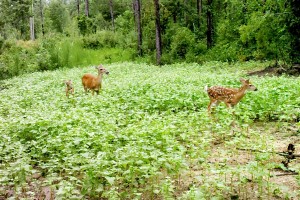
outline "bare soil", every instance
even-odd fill
[[[211,165],[211,169],[207,171],[198,166],[193,168],[183,176],[184,178],[179,186],[183,189],[188,189],[189,184],[195,185],[200,187],[210,179],[212,184],[225,181],[227,188],[230,188],[229,191],[225,189],[221,192],[224,199],[247,199],[251,200],[262,199],[268,199],[272,200],[283,199],[300,199],[300,187],[299,180],[297,180],[298,174],[276,168],[269,170],[269,176],[263,176],[262,183],[257,182],[257,179],[253,179],[253,175],[248,172],[245,166],[256,161],[256,157],[260,152],[236,148],[225,144],[235,136],[224,138],[223,142],[218,141],[217,144],[213,142],[210,155],[207,161]],[[279,125],[275,122],[270,123],[255,123],[249,128],[263,134],[268,138],[268,135],[272,136],[267,142],[271,151],[271,157],[265,161],[267,165],[272,163],[280,165],[286,158],[275,153],[276,152],[287,152],[287,148],[289,144],[295,144],[295,155],[300,155],[300,132],[299,127],[295,124],[291,124]],[[300,163],[300,158],[296,158],[288,164],[288,169],[299,169]],[[222,167],[228,169],[223,175],[216,171]],[[257,138],[253,137],[251,135],[247,136],[250,143]],[[221,191],[215,188],[210,192],[215,194]],[[205,181],[198,177],[207,177]]]
[[[275,64],[270,66],[269,66],[264,69],[256,71],[249,72],[248,75],[267,76],[279,76],[285,74],[293,76],[300,76],[300,64],[296,64],[292,66],[283,65]]]

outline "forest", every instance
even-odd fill
[[[0,0],[0,199],[52,200],[56,199],[119,200],[159,200],[254,199],[300,199],[300,92],[300,0]]]
[[[108,63],[120,61],[139,61],[161,65],[179,62],[202,63],[209,61],[220,61],[229,62],[254,60],[258,61],[273,60],[276,66],[280,61],[289,66],[294,63],[299,63],[300,42],[299,35],[300,26],[299,1],[273,0],[228,0],[224,1],[216,0],[157,0],[153,1],[129,0],[66,0],[62,1],[54,0],[49,1],[41,0],[1,0],[0,37],[0,74],[2,79],[30,72],[89,65],[101,62]]]

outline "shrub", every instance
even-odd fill
[[[99,49],[105,47],[116,47],[116,46],[118,43],[117,34],[111,31],[101,31],[94,34],[92,34],[88,36],[86,36],[82,38],[83,46],[84,48],[95,49]]]
[[[204,60],[208,61],[210,60],[225,61],[234,61],[238,59],[237,55],[238,57],[239,52],[237,49],[237,47],[238,45],[234,43],[219,43],[219,44],[215,46],[206,53],[204,57],[203,55]]]
[[[41,40],[40,45],[39,51],[37,56],[42,59],[42,60],[39,60],[40,66],[40,70],[52,70],[57,68],[60,66],[61,66],[57,49],[57,44],[61,39],[60,35],[52,34],[50,35],[48,35]],[[43,59],[44,58],[40,56],[44,56],[46,55],[47,60],[44,60]]]
[[[36,51],[36,46],[31,44],[25,43],[21,43],[17,41],[16,41],[8,40],[10,41],[5,41],[3,45],[3,52],[0,57],[0,72],[1,76],[0,77],[1,79],[8,78],[14,76],[20,75],[24,73],[36,71],[35,55]]]
[[[194,55],[194,50],[196,42],[195,37],[195,36],[192,32],[192,31],[185,27],[181,27],[180,29],[176,28],[177,25],[171,25],[166,35],[168,36],[167,44],[170,43],[170,54],[172,58],[173,59],[177,60],[181,60],[186,59],[187,54],[191,55]],[[176,30],[178,31],[173,31]]]
[[[40,39],[33,41],[4,40],[2,45],[0,57],[0,80],[27,73],[48,70],[54,70],[60,68],[69,68],[77,66],[82,66],[99,64],[99,62],[104,63],[132,60],[136,59],[132,43],[134,37],[128,37],[116,34],[111,31],[101,31],[96,34],[90,35],[85,39],[78,37],[67,37],[62,34],[54,34],[52,33],[44,36]],[[0,39],[0,46],[1,44],[1,37]]]
[[[41,41],[38,40],[34,41],[25,41],[9,40],[5,40],[2,46],[2,53],[0,56],[0,79],[4,79],[23,74],[37,71],[48,70],[52,70],[57,68],[61,66],[58,54],[56,43],[58,42],[58,38],[52,36],[50,37],[46,37]]]

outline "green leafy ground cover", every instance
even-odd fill
[[[264,77],[250,76],[252,83],[258,88],[258,92],[248,92],[235,109],[235,119],[221,103],[212,119],[207,114],[208,97],[203,88],[207,85],[221,85],[231,87],[240,87],[239,77],[247,78],[247,71],[263,68],[265,63],[254,63],[234,64],[211,62],[201,66],[197,64],[174,64],[161,67],[132,63],[116,63],[105,66],[110,72],[110,76],[104,76],[103,88],[99,96],[85,95],[81,83],[81,76],[88,72],[96,74],[94,67],[78,68],[28,74],[17,77],[1,82],[0,103],[0,198],[51,199],[218,199],[238,198],[243,199],[270,198],[299,198],[299,175],[288,176],[285,183],[274,176],[275,168],[286,169],[280,163],[282,158],[273,153],[249,152],[238,150],[248,148],[269,152],[285,150],[288,143],[296,143],[299,139],[300,97],[300,80],[296,76]],[[67,99],[64,92],[65,87],[62,81],[67,79],[72,79],[75,86],[75,96]],[[294,170],[300,171],[296,161],[291,164]],[[236,126],[231,126],[234,119]],[[296,145],[296,152],[300,148]]]

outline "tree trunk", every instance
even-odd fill
[[[207,5],[208,5],[207,14],[207,47],[208,49],[212,47],[213,45],[213,25],[212,16],[213,18],[212,11],[212,1],[214,0],[208,0]]]
[[[188,25],[188,19],[187,14],[188,16],[187,9],[187,0],[184,0],[184,16],[185,24],[186,28]]]
[[[77,13],[79,17],[80,15],[80,0],[77,0],[77,6],[76,4],[77,8]]]
[[[85,14],[88,18],[89,16],[89,0],[85,0]]]
[[[300,0],[292,0],[290,4],[291,8],[290,23],[289,27],[289,31],[291,35],[291,47],[290,56],[292,64],[300,64]]]
[[[44,22],[43,7],[42,0],[40,0],[40,10],[41,24],[42,34],[44,37],[45,33],[44,26]]]
[[[30,38],[31,40],[35,40],[35,36],[34,23],[34,4],[33,0],[31,5],[32,9],[31,7],[32,16],[30,18]]]
[[[247,14],[248,10],[247,5],[247,0],[243,0],[243,8],[242,8],[244,15],[242,16],[244,16],[242,20],[243,20],[243,24],[246,23],[247,19]]]
[[[112,23],[112,30],[115,31],[114,20],[113,8],[113,4],[112,0],[109,1],[110,11]]]
[[[159,0],[154,0],[155,14],[156,33],[156,61],[157,65],[161,65],[162,46],[161,41],[161,35],[160,18],[160,13]]]
[[[30,36],[31,40],[35,40],[34,25],[34,17],[30,17]]]
[[[135,0],[134,7],[135,18],[137,30],[137,40],[138,44],[137,47],[138,53],[141,57],[143,53],[142,50],[142,35],[141,18],[141,9],[140,0]]]
[[[202,7],[202,0],[197,0],[197,13],[198,17],[197,24],[198,29],[200,29],[201,24],[200,19],[201,21]]]

